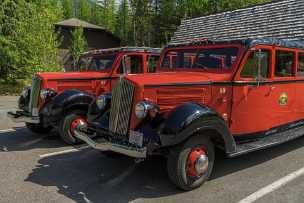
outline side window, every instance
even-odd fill
[[[293,75],[293,73],[295,54],[294,52],[286,51],[276,51],[276,55],[275,72],[275,76],[278,77],[288,77]]]
[[[163,60],[161,68],[192,68],[194,61],[195,58],[197,54],[197,50],[193,49],[189,50],[173,51],[168,51],[164,59]]]
[[[298,61],[298,65],[297,76],[304,76],[304,53],[299,53]]]
[[[75,71],[87,71],[88,69],[89,64],[90,66],[90,62],[92,58],[92,57],[82,57],[84,58],[80,58],[77,65],[77,70]]]
[[[140,55],[125,55],[123,60],[122,58],[118,71],[116,72],[119,74],[123,74],[124,72],[124,67],[125,65],[126,73],[129,74],[134,74],[143,73],[143,57]]]
[[[257,51],[252,51],[249,55],[241,73],[241,77],[244,78],[258,78],[258,74],[259,70],[258,71],[259,60],[257,56],[255,55],[259,54],[261,57],[261,68],[260,73],[262,78],[266,78],[268,77],[269,69],[269,62],[271,54],[272,53],[268,50],[261,50],[261,52]]]
[[[156,71],[156,67],[159,60],[159,56],[156,56],[151,55],[147,56],[148,58],[148,72],[150,73],[154,73]]]

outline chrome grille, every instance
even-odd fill
[[[131,82],[127,80],[122,78],[118,83],[112,90],[112,96],[109,125],[109,130],[114,133],[120,135],[127,135],[129,127],[130,119],[131,117],[132,103],[134,92],[135,87],[134,86]]]
[[[33,80],[30,93],[29,111],[33,116],[38,116],[38,105],[40,92],[41,84],[42,81],[41,80],[39,77],[34,77]]]

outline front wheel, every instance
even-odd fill
[[[37,124],[33,123],[25,123],[26,127],[31,131],[38,134],[44,134],[48,133],[52,130],[52,126],[45,127],[40,123]]]
[[[211,174],[213,168],[215,155],[213,143],[209,139],[208,137],[198,136],[200,135],[195,135],[192,137],[181,146],[172,149],[168,158],[167,163],[168,175],[172,182],[176,184],[178,188],[187,191],[200,187],[203,183],[207,181]]]
[[[61,120],[60,124],[59,133],[63,141],[70,145],[74,145],[80,143],[80,140],[75,137],[73,131],[77,128],[78,124],[82,123],[86,123],[86,113],[84,112],[79,111],[75,111],[70,113],[69,113]]]

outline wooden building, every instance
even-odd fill
[[[71,45],[71,35],[72,31],[76,28],[82,27],[84,31],[84,36],[87,42],[89,50],[98,49],[103,49],[110,48],[119,47],[121,40],[112,33],[104,28],[75,18],[71,18],[57,23],[55,24],[55,28],[57,32],[59,32],[61,39],[62,37],[62,42],[60,46],[60,57],[64,66],[66,70],[70,70],[72,62],[71,57],[68,50]]]

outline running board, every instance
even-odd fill
[[[237,144],[236,148],[236,152],[228,154],[229,157],[234,157],[249,153],[255,151],[267,148],[284,143],[295,139],[300,137],[304,135],[304,126],[300,126],[300,127],[293,128],[286,131],[273,134],[263,138],[261,138],[256,141],[243,143],[241,144]]]

